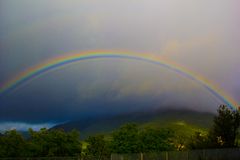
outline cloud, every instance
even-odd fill
[[[182,57],[186,57],[185,58],[190,54],[195,55],[197,50],[202,50],[203,48],[207,50],[211,50],[216,47],[219,46],[221,40],[217,34],[209,34],[209,35],[202,36],[204,35],[200,35],[197,37],[193,37],[189,39],[182,39],[170,40],[166,42],[165,46],[163,46],[163,50],[161,52],[163,57],[176,60]]]
[[[44,123],[49,121],[60,122],[71,119],[75,119],[97,115],[116,114],[121,113],[132,112],[140,110],[148,110],[167,107],[185,107],[200,110],[214,111],[217,107],[219,103],[214,96],[204,89],[201,85],[165,68],[155,65],[139,61],[114,59],[108,60],[85,61],[45,75],[10,94],[6,97],[1,99],[0,104],[1,104],[0,113],[1,120],[14,121],[19,121],[37,123]],[[198,97],[197,101],[194,97]]]
[[[55,125],[57,124],[52,123],[36,124],[23,123],[17,122],[0,122],[0,132],[4,132],[6,130],[11,130],[15,129],[21,131],[26,131],[30,128],[31,128],[36,131],[40,130],[42,128],[50,128],[54,126]]]
[[[71,52],[79,52],[87,50],[97,50],[101,49],[124,50],[159,54],[210,80],[240,102],[239,95],[239,49],[239,34],[238,9],[235,1],[203,0],[199,1],[185,0],[171,0],[167,1],[151,0],[124,0],[116,2],[111,0],[91,1],[87,0],[77,1],[49,1],[34,2],[28,0],[19,2],[7,1],[1,2],[0,17],[1,22],[0,29],[0,74],[0,84],[23,70],[51,58]],[[48,74],[35,80],[13,93],[0,100],[0,121],[16,121],[38,123],[44,123],[50,121],[58,122],[90,116],[112,114],[135,111],[139,109],[149,109],[167,106],[183,106],[201,110],[213,111],[220,102],[196,83],[166,69],[143,62],[116,60],[103,60],[83,61],[79,63]]]

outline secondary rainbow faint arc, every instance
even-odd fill
[[[156,64],[176,72],[183,76],[195,81],[199,83],[216,97],[225,103],[230,107],[235,110],[238,104],[234,99],[227,95],[224,91],[220,89],[215,85],[213,85],[210,81],[203,77],[177,64],[169,60],[158,56],[153,54],[140,53],[121,51],[88,51],[86,52],[82,52],[75,54],[67,54],[50,59],[42,63],[27,69],[17,75],[13,78],[7,81],[0,86],[0,94],[4,95],[2,94],[9,92],[13,89],[19,86],[48,72],[58,68],[62,66],[83,60],[91,59],[108,58],[132,59],[148,62],[154,64]]]

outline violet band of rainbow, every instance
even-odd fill
[[[50,59],[42,63],[35,66],[31,67],[20,73],[13,78],[7,81],[0,86],[0,95],[6,94],[10,92],[14,89],[44,74],[48,72],[66,65],[68,65],[84,60],[107,58],[128,59],[132,59],[146,62],[158,65],[173,71],[181,75],[198,83],[212,94],[217,98],[227,105],[232,109],[237,109],[238,103],[221,89],[215,85],[207,79],[202,76],[187,69],[169,60],[156,55],[144,53],[140,53],[121,51],[88,51],[86,52],[82,52],[75,54],[67,54]]]

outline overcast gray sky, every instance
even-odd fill
[[[236,0],[123,0],[67,0],[35,0],[0,0],[0,83],[3,83],[25,69],[51,58],[71,52],[80,52],[88,50],[123,50],[159,54],[210,80],[217,86],[223,89],[225,93],[240,103],[240,52],[240,17],[240,2]],[[7,97],[0,99],[0,121],[9,127],[9,122],[24,123],[20,126],[28,126],[26,123],[55,123],[73,119],[83,116],[102,114],[111,114],[146,109],[153,109],[170,106],[190,108],[207,111],[214,111],[220,102],[198,84],[162,67],[132,60],[104,59],[106,60],[90,60],[81,62],[47,74],[29,83]],[[17,123],[10,123],[15,127]]]

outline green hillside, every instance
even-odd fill
[[[80,130],[81,138],[84,139],[88,137],[89,135],[102,134],[108,135],[114,130],[118,128],[122,125],[128,123],[137,123],[140,128],[148,127],[155,128],[168,128],[174,131],[177,135],[185,137],[185,136],[189,136],[193,135],[197,131],[206,132],[209,127],[211,126],[213,117],[214,115],[210,113],[205,113],[187,110],[165,110],[167,111],[148,112],[148,113],[144,112],[132,113],[101,119],[92,120],[88,125],[81,128],[81,126],[82,122],[77,123],[79,122],[75,121],[64,124],[62,124],[53,128],[62,128],[66,130],[76,129]]]
[[[185,145],[186,141],[189,141],[191,136],[192,136],[196,133],[194,132],[200,132],[203,134],[207,134],[208,128],[205,128],[196,124],[191,124],[185,121],[179,120],[173,120],[171,121],[156,121],[145,123],[140,125],[141,128],[157,128],[161,129],[162,128],[166,128],[173,131],[176,138],[174,138],[178,141],[182,141],[183,144],[183,141]],[[181,142],[177,142],[179,143]]]

